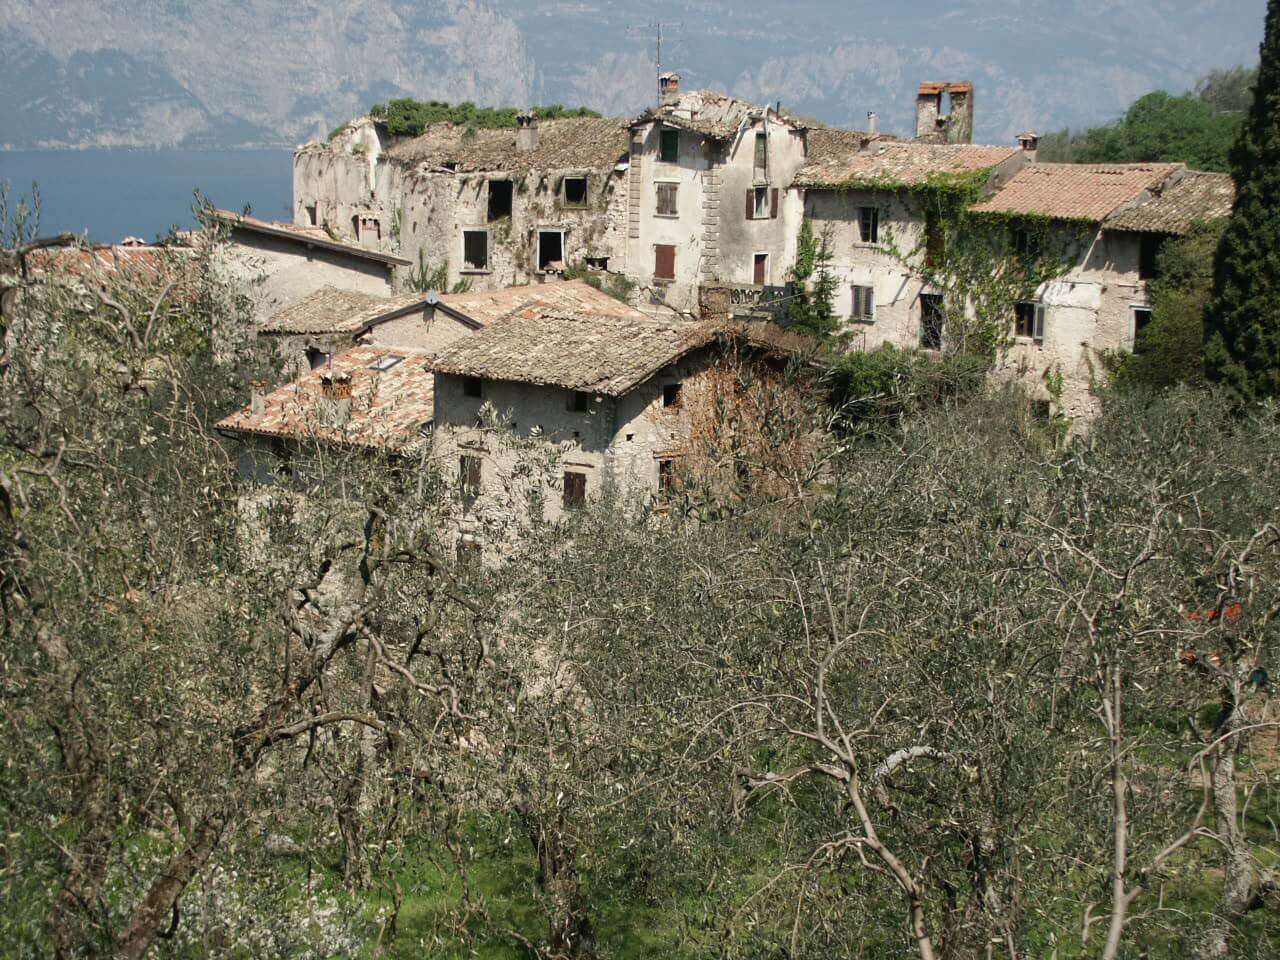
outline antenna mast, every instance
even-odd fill
[[[664,27],[680,27],[683,23],[666,23],[659,21],[657,22],[629,26],[627,30],[632,32],[636,31],[653,29],[655,33],[655,53],[656,81],[658,97],[658,103],[661,104],[662,49]]]

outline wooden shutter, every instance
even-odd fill
[[[779,188],[772,188],[771,199],[771,211],[770,215],[771,219],[776,219],[778,216],[779,204]]]
[[[657,244],[655,248],[655,258],[654,277],[658,279],[674,279],[675,269],[675,246],[666,244]]]
[[[1032,335],[1034,340],[1043,340],[1045,327],[1045,307],[1043,303],[1037,303],[1034,307],[1034,314]]]
[[[745,213],[745,218],[749,220],[754,219],[755,203],[754,201],[755,193],[754,189],[749,188],[746,192]]]

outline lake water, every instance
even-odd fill
[[[40,234],[87,231],[94,242],[116,242],[128,235],[153,240],[167,233],[172,224],[186,229],[196,225],[192,213],[193,191],[200,190],[217,206],[240,211],[248,204],[253,214],[267,219],[291,220],[292,154],[290,150],[208,150],[204,151],[95,149],[79,151],[0,151],[0,181],[10,183],[10,207],[19,196],[30,197],[33,180],[38,185],[41,199]]]

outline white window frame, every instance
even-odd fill
[[[768,186],[755,186],[753,197],[753,214],[752,219],[770,219],[771,213],[771,206],[770,191]]]
[[[1132,303],[1129,308],[1130,320],[1130,350],[1136,350],[1138,341],[1138,329],[1137,316],[1140,311],[1152,314],[1152,306],[1147,303]],[[1152,317],[1149,317],[1148,324],[1151,322]]]
[[[1032,331],[1030,336],[1015,330],[1016,338],[1023,340],[1029,340],[1036,343],[1042,343],[1045,337],[1047,308],[1044,302],[1037,300],[1018,301],[1018,305],[1031,305],[1034,309],[1032,321]],[[1018,322],[1015,317],[1015,327]]]
[[[874,323],[876,316],[876,305],[875,288],[873,284],[863,283],[850,283],[851,295],[851,307],[850,318],[852,322],[867,323]],[[864,312],[860,312],[859,307],[860,291],[864,291],[863,298],[868,309]]]

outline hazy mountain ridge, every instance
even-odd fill
[[[286,5],[276,0],[43,0],[0,0],[0,146],[293,144],[323,133],[377,100],[399,95],[505,104],[577,102],[614,114],[630,113],[653,99],[653,30],[654,9],[635,0],[524,4],[509,0],[302,0]],[[985,2],[937,2],[890,10],[865,0],[798,0],[783,7],[712,2],[662,7],[668,26],[663,64],[683,71],[686,86],[713,86],[837,124],[862,126],[868,109],[880,113],[882,128],[910,132],[913,87],[921,78],[974,80],[978,138],[1005,142],[1020,129],[1078,126],[1108,119],[1150,88],[1183,89],[1207,69],[1253,59],[1265,0],[1009,0],[994,14]]]

